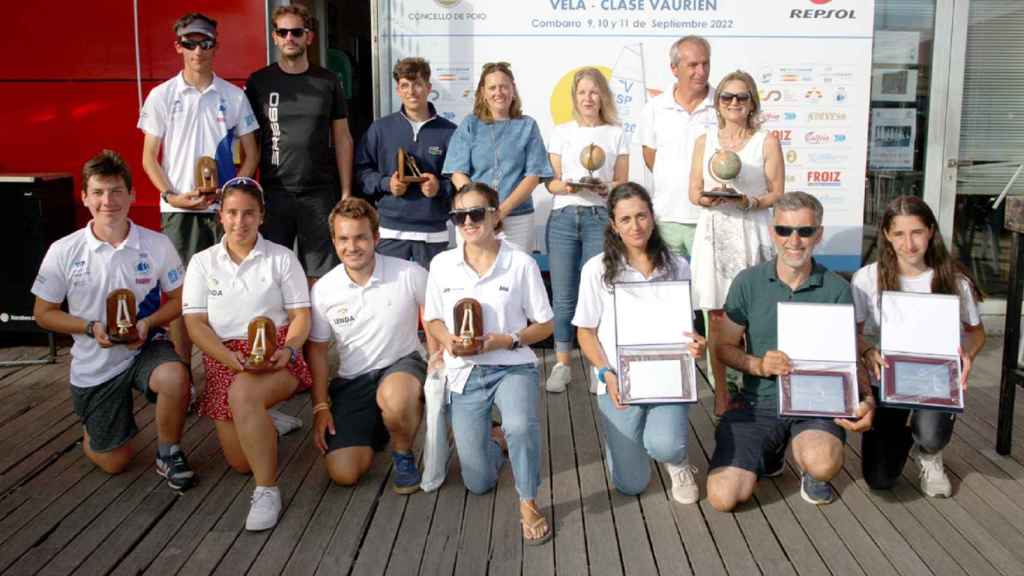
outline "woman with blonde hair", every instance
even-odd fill
[[[694,281],[693,294],[695,305],[707,312],[709,350],[713,349],[719,321],[732,280],[740,271],[771,259],[773,250],[768,228],[771,218],[768,210],[784,193],[784,162],[779,139],[760,127],[761,106],[755,81],[748,73],[738,70],[725,75],[716,88],[717,130],[710,130],[696,141],[692,160],[689,195],[692,203],[703,208],[698,219],[691,262]],[[734,152],[742,162],[739,174],[729,185],[739,193],[735,198],[712,197],[702,193],[718,185],[710,169],[710,160],[719,152]],[[716,413],[724,413],[728,400],[725,365],[709,353],[712,380],[716,390]]]
[[[497,216],[502,222],[506,239],[527,252],[532,252],[534,232],[532,192],[542,182],[550,178],[552,174],[538,125],[531,117],[524,115],[510,64],[506,62],[494,62],[483,65],[477,88],[473,114],[466,116],[451,138],[442,172],[450,176],[455,190],[459,190],[469,182],[483,182],[498,191],[500,200]]]
[[[563,392],[571,379],[570,362],[573,339],[572,319],[577,302],[581,271],[584,263],[602,251],[608,216],[605,199],[611,189],[627,180],[628,164],[628,147],[613,98],[604,75],[597,68],[585,67],[575,72],[571,88],[574,121],[557,125],[548,143],[549,158],[555,176],[546,184],[554,199],[546,230],[555,320],[554,338],[557,361],[547,378],[546,387],[549,392]],[[586,186],[578,184],[587,177],[601,181],[599,186]],[[586,167],[582,161],[585,155],[589,160],[599,160]]]

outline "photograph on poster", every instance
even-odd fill
[[[917,112],[916,108],[872,108],[871,115],[869,149],[869,170],[908,171],[913,170],[914,162],[914,147],[916,139],[916,126]]]

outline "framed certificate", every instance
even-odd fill
[[[791,416],[843,418],[854,417],[858,401],[857,396],[856,384],[851,378],[849,372],[842,370],[798,370],[780,377],[780,414]]]
[[[882,370],[879,401],[884,404],[919,409],[929,409],[957,412],[963,412],[963,395],[960,383],[961,369],[959,353],[960,333],[959,298],[953,295],[888,292],[881,294],[881,353],[889,367]]]
[[[778,377],[779,412],[780,416],[836,418],[855,418],[858,401],[855,316],[852,305],[843,304],[780,302],[778,306],[778,348],[790,358],[793,369],[791,373]]]
[[[618,379],[621,402],[629,404],[669,403],[684,403],[697,402],[695,360],[688,354],[689,337],[683,334],[693,331],[690,281],[658,281],[654,282],[619,283],[614,286],[615,328]]]

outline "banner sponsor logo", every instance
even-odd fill
[[[807,185],[810,187],[840,187],[842,184],[842,172],[839,170],[812,170],[807,172]]]

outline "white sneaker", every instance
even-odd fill
[[[695,475],[698,469],[684,461],[684,463],[677,465],[666,463],[665,467],[670,476],[672,484],[671,489],[673,499],[681,504],[691,504],[696,503],[699,499],[699,488],[696,482]]]
[[[257,486],[252,494],[250,510],[246,520],[246,530],[253,531],[262,531],[272,528],[276,525],[281,509],[281,501],[280,490],[276,487],[263,487]]]
[[[294,431],[302,428],[303,424],[302,419],[285,414],[276,410],[268,410],[267,412],[273,422],[274,427],[277,431],[279,436],[284,436]]]
[[[916,462],[919,468],[920,488],[928,497],[951,497],[952,487],[949,479],[944,470],[943,460],[941,451],[934,454],[927,454],[919,450],[915,443],[910,455]]]
[[[564,392],[571,379],[571,370],[568,365],[561,363],[556,363],[548,377],[546,383],[546,391],[554,393],[559,393]]]

